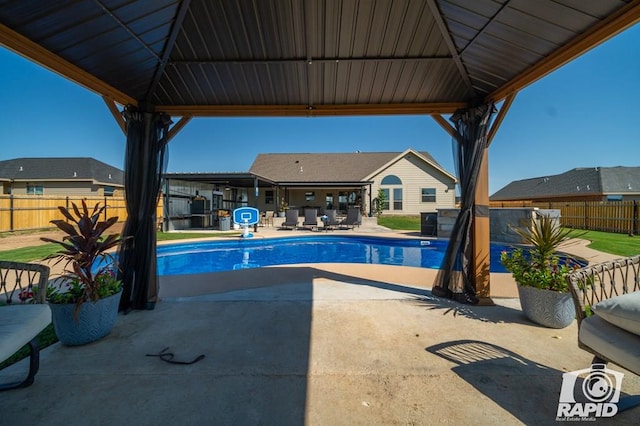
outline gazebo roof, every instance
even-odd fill
[[[43,2],[39,0],[11,0],[0,3],[0,44],[120,104],[148,103],[173,116],[278,116],[450,113],[458,108],[486,101],[499,101],[637,22],[640,18],[640,2],[636,0],[348,0],[209,1],[199,0],[112,0]]]

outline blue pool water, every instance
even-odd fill
[[[159,275],[178,275],[215,272],[277,265],[311,263],[350,263],[379,264],[439,269],[449,241],[353,236],[312,236],[305,237],[267,238],[185,243],[158,246],[157,250]],[[491,244],[491,272],[506,272],[499,260],[501,251],[509,248],[503,245]]]

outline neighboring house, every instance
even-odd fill
[[[123,171],[95,159],[83,157],[71,157],[67,158],[22,158],[0,161],[0,182],[2,186],[2,194],[23,195],[75,195],[98,196],[122,196],[124,191]]]
[[[640,167],[619,167],[576,168],[561,174],[521,180],[512,182],[492,195],[489,200],[493,202],[518,201],[552,202],[563,201],[635,201],[640,200]]]
[[[302,212],[305,207],[317,208],[319,213],[332,208],[344,213],[352,206],[359,206],[365,214],[370,214],[373,200],[377,197],[379,187],[385,192],[386,204],[383,214],[415,215],[425,212],[434,212],[439,208],[454,208],[456,178],[440,166],[428,153],[408,149],[403,152],[306,153],[258,154],[248,173],[171,173],[164,175],[168,182],[165,186],[165,204],[168,208],[167,216],[178,220],[193,213],[190,197],[197,195],[208,200],[206,204],[215,216],[216,209],[232,209],[245,205],[257,207],[261,211],[280,211],[283,199],[289,209],[296,208]]]

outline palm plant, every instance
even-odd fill
[[[538,218],[526,229],[516,228],[513,230],[523,238],[524,242],[533,246],[533,250],[537,258],[544,259],[549,259],[556,251],[560,244],[569,239],[572,231],[570,228],[564,228],[558,225],[555,219],[548,215],[538,214]]]
[[[572,229],[560,227],[550,215],[539,214],[537,220],[533,221],[527,229],[513,228],[522,238],[525,243],[532,247],[527,250],[516,248],[510,252],[505,251],[501,253],[501,262],[507,271],[511,273],[516,281],[521,285],[562,292],[568,291],[564,277],[573,267],[578,267],[577,262],[574,266],[569,259],[561,261],[556,252],[559,246],[571,237]]]

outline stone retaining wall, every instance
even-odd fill
[[[517,226],[521,228],[527,228],[534,218],[534,211],[551,216],[559,220],[561,210],[553,209],[523,208],[491,208],[489,216],[490,218],[490,240],[495,241],[509,243],[522,243],[521,238],[510,226]],[[437,236],[441,238],[449,238],[455,222],[459,213],[460,209],[438,209]]]

